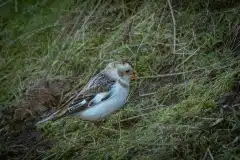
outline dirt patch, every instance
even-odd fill
[[[54,141],[45,139],[42,134],[40,130],[35,127],[35,121],[45,114],[50,112],[56,109],[60,103],[63,96],[65,94],[69,91],[72,85],[71,80],[61,79],[52,79],[50,80],[40,80],[39,82],[32,85],[27,88],[24,93],[19,100],[14,101],[11,106],[6,109],[1,113],[0,120],[0,139],[2,143],[0,147],[0,155],[1,159],[39,159],[38,156],[50,148]]]
[[[231,111],[235,110],[240,111],[240,81],[237,81],[230,92],[226,93],[220,97],[219,98],[217,101],[217,107],[226,111],[228,110]]]

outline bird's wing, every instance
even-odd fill
[[[111,78],[103,73],[101,72],[95,76],[90,79],[88,83],[81,91],[82,92],[77,93],[72,97],[71,98],[70,103],[64,107],[63,107],[48,117],[38,122],[38,124],[51,120],[55,120],[66,116],[83,110],[89,107],[96,105],[96,104],[108,99],[111,95],[110,91],[113,85],[116,81]]]
[[[79,93],[75,93],[75,95],[72,99],[70,105],[71,106],[82,101],[84,99],[89,98],[91,99],[95,97],[95,95],[99,94],[100,93],[104,93],[109,92],[113,85],[116,81],[107,75],[101,72],[99,73],[90,79],[88,83]],[[107,96],[106,94],[102,94],[103,97],[103,95]]]

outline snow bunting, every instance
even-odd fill
[[[131,79],[136,79],[136,74],[132,67],[130,63],[124,62],[120,62],[116,61],[108,64],[105,69],[100,72],[90,79],[87,85],[71,100],[70,105],[62,108],[54,113],[48,117],[38,122],[37,125],[44,122],[51,120],[55,120],[65,116],[72,115],[80,118],[85,120],[96,121],[110,115],[118,110],[124,105],[128,95],[129,91],[129,87]]]

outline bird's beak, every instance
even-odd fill
[[[133,73],[131,77],[132,80],[136,80],[137,79],[137,75],[136,71],[133,71]]]

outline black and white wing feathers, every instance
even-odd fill
[[[51,120],[55,120],[65,116],[70,115],[74,113],[79,112],[89,107],[96,105],[96,104],[108,99],[111,95],[111,91],[110,91],[116,80],[114,80],[110,77],[102,72],[100,72],[89,80],[88,84],[78,93],[77,93],[70,99],[69,104],[62,108],[57,111],[48,117],[42,120],[37,123],[38,124]]]

